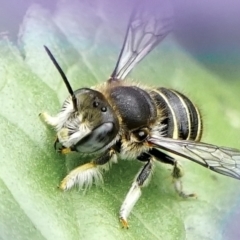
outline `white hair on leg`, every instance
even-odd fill
[[[98,166],[93,163],[88,163],[76,168],[69,173],[62,181],[60,185],[60,188],[63,190],[67,190],[71,189],[74,185],[78,185],[80,189],[84,188],[86,189],[91,187],[93,183],[97,185],[100,185],[98,184],[103,183],[103,180],[101,170]]]
[[[120,209],[119,216],[121,222],[124,228],[128,228],[128,224],[127,219],[134,206],[140,197],[142,192],[140,188],[147,186],[150,181],[152,173],[153,173],[153,166],[152,161],[149,161],[137,174],[133,183],[124,200],[123,204],[122,204]]]
[[[112,153],[112,154],[105,164],[97,164],[97,162],[98,161],[94,162],[87,163],[72,170],[62,181],[60,185],[60,189],[64,190],[68,190],[72,188],[74,185],[78,185],[80,189],[86,189],[90,188],[93,184],[98,185],[102,184],[103,183],[103,179],[102,175],[103,171],[108,171],[111,166],[111,164],[116,162],[117,157],[115,152]]]

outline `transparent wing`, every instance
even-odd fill
[[[181,140],[177,140],[155,136],[154,136],[149,139],[149,142],[153,147],[162,149],[188,159],[210,169],[216,172],[230,177],[235,178],[240,180],[240,150],[232,148],[224,147],[219,147],[214,145],[203,143],[191,141]]]
[[[129,22],[126,34],[122,48],[115,68],[110,78],[110,81],[115,81],[119,80],[124,79],[137,63],[143,59],[151,50],[163,40],[172,29],[173,23],[173,15],[171,7],[168,1],[150,0],[152,1],[139,1],[137,6],[132,13]]]

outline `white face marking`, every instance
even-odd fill
[[[67,120],[69,117],[74,111],[73,105],[71,97],[68,97],[65,101],[62,109],[57,115],[58,122],[57,122],[56,126],[56,130],[58,131],[62,128],[64,124]]]
[[[78,142],[83,138],[92,132],[91,131],[85,124],[80,124],[78,130],[79,128],[79,130],[75,132],[70,135],[69,134],[69,129],[67,128],[63,128],[58,131],[57,135],[60,143],[64,145],[63,146],[67,147],[71,147],[71,146],[76,144]]]

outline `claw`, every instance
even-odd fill
[[[178,193],[180,197],[185,198],[192,198],[197,199],[197,194],[193,193],[191,194],[187,194],[183,192],[180,192]]]
[[[67,154],[71,152],[71,148],[61,148],[63,149],[59,149],[59,152],[62,154]]]
[[[44,112],[42,112],[38,114],[39,117],[44,123],[48,123],[49,121],[50,118],[51,120],[51,116],[47,114],[49,113]]]
[[[62,145],[59,141],[58,137],[56,137],[54,143],[54,147],[55,151],[60,152],[58,153],[64,154],[64,155],[69,153],[73,151],[73,150],[72,148],[68,148],[63,146]]]
[[[121,217],[120,216],[120,220],[122,227],[123,228],[128,229],[129,227],[127,220]]]
[[[57,150],[57,145],[59,142],[58,137],[56,135],[54,142],[54,149]]]
[[[174,187],[179,196],[183,198],[197,198],[197,195],[194,193],[190,194],[186,194],[183,190],[182,187],[182,183],[181,179],[172,178],[174,179],[173,180]]]
[[[67,181],[64,179],[63,179],[58,187],[60,190],[65,191],[67,188]]]

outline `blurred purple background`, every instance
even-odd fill
[[[9,0],[7,1],[3,1],[1,2],[0,13],[0,33],[3,32],[7,32],[10,37],[11,40],[16,40],[17,38],[18,32],[24,16],[29,6],[33,3],[38,3],[48,8],[53,9],[57,1],[58,0],[53,0],[49,1],[45,0]]]
[[[221,75],[224,80],[239,80],[240,72],[239,68],[240,64],[240,0],[204,0],[200,1],[184,0],[175,1],[176,30],[175,30],[178,41],[202,63],[208,68],[216,73],[216,74]]]
[[[240,0],[204,0],[200,1],[194,0],[172,0],[175,13],[175,34],[177,41],[203,65],[226,81],[231,80],[238,80],[240,75],[240,12]],[[58,1],[54,0],[49,1],[45,0],[9,0],[1,3],[0,14],[0,33],[7,31],[11,40],[16,40],[19,26],[28,7],[32,3],[39,3],[48,8],[53,9]],[[128,1],[113,0],[110,6],[108,1],[102,1],[102,4],[110,8],[114,7],[119,9],[119,15],[115,16],[116,22],[120,21],[126,17],[125,7],[128,11],[132,3]],[[94,5],[95,1],[92,0],[90,4]]]

